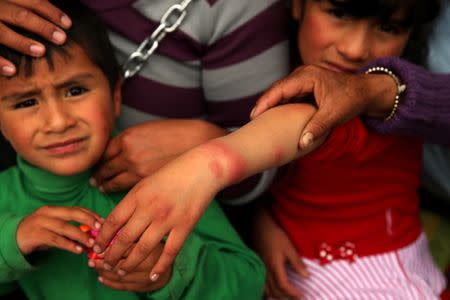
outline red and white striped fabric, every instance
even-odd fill
[[[359,299],[372,300],[421,300],[438,299],[446,284],[444,277],[433,261],[428,250],[428,242],[423,232],[416,241],[410,245],[399,250],[381,254],[362,257],[357,258],[353,263],[343,260],[336,260],[322,266],[318,260],[302,259],[311,274],[309,278],[302,278],[288,267],[288,275],[290,279],[304,295],[302,299],[308,300],[312,299],[317,300]]]

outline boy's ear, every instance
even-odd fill
[[[302,14],[301,9],[302,11],[302,1],[306,1],[304,0],[292,0],[291,3],[291,13],[293,18],[298,21],[300,20]]]
[[[122,93],[122,88],[123,82],[124,82],[122,77],[119,77],[114,88],[113,95],[114,109],[114,113],[116,120],[120,115],[121,111]]]

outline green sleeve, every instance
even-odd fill
[[[182,299],[186,300],[209,299],[242,299],[251,300],[262,299],[263,289],[265,281],[265,270],[262,262],[255,253],[245,246],[226,218],[217,203],[213,202],[207,210],[185,243],[174,264],[171,279],[166,286],[157,291],[147,294],[147,299]]]
[[[21,274],[35,269],[33,266],[29,264],[18,248],[16,240],[16,234],[17,228],[22,218],[8,213],[2,213],[0,216],[0,283],[9,283],[19,278]]]

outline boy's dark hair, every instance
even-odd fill
[[[405,16],[400,25],[406,28],[412,28],[411,34],[402,57],[416,64],[425,65],[426,59],[428,52],[428,37],[433,20],[439,15],[442,0],[326,0],[346,15],[357,18],[374,18],[383,22],[388,22],[392,16],[401,9],[405,9]],[[303,5],[307,0],[301,0]],[[321,1],[319,0],[311,0],[314,1]]]
[[[120,72],[120,68],[114,55],[114,51],[107,34],[105,26],[98,16],[93,12],[77,1],[59,0],[52,0],[51,3],[60,9],[72,19],[72,27],[66,31],[67,35],[67,42],[62,46],[56,45],[34,34],[18,28],[14,28],[15,31],[25,36],[33,39],[43,44],[46,48],[46,52],[45,57],[51,69],[53,69],[53,55],[55,52],[64,56],[70,58],[69,54],[67,50],[71,45],[76,44],[81,47],[92,62],[97,65],[108,79],[111,89],[115,88]],[[17,74],[23,71],[27,77],[33,75],[33,63],[36,59],[18,52],[5,46],[0,45],[0,55],[9,60],[17,67]]]

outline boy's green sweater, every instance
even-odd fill
[[[118,291],[106,287],[97,281],[98,276],[94,269],[88,267],[86,254],[77,255],[63,250],[53,249],[32,254],[33,257],[25,258],[19,250],[16,241],[16,231],[21,220],[38,208],[45,205],[60,206],[78,206],[88,208],[105,218],[125,194],[104,194],[89,185],[88,180],[90,176],[89,172],[69,177],[61,177],[35,167],[18,158],[18,166],[0,173],[0,295],[9,292],[14,288],[21,288],[30,300],[41,299],[49,300],[58,299],[72,300],[157,299],[261,299],[264,282],[264,267],[258,257],[245,246],[226,219],[218,205],[213,202],[207,210],[185,243],[173,266],[172,278],[165,287],[157,291],[149,293],[137,293]]]

